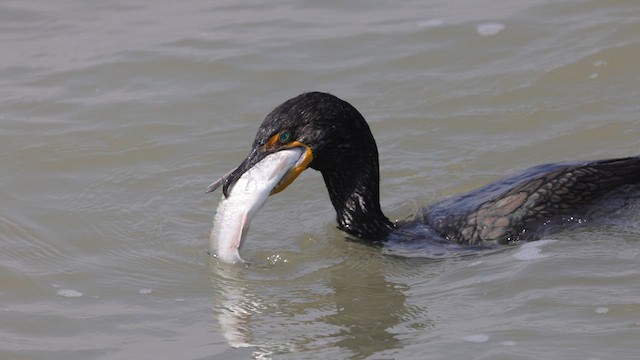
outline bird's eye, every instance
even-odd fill
[[[280,143],[286,143],[290,141],[291,139],[291,133],[288,131],[284,131],[279,134],[279,138],[278,139]]]

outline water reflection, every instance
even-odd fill
[[[407,285],[394,281],[389,281],[385,275],[383,258],[379,256],[372,260],[359,260],[348,259],[327,269],[320,269],[311,275],[283,282],[274,267],[271,275],[256,274],[256,269],[239,266],[228,266],[211,259],[211,278],[216,294],[214,312],[222,334],[231,347],[254,347],[253,356],[257,358],[269,358],[273,355],[280,355],[310,351],[344,352],[348,357],[363,358],[402,346],[399,335],[404,326],[416,328],[413,322],[419,322],[421,329],[431,324],[431,319],[426,319],[425,310],[407,305]]]
[[[214,272],[211,279],[216,292],[214,308],[222,334],[229,345],[234,348],[247,347],[251,346],[250,322],[252,314],[258,312],[256,306],[252,305],[245,283],[240,279],[244,278],[242,273],[245,269],[239,266],[227,266],[218,262],[214,259],[210,259],[211,267]]]
[[[334,292],[336,312],[323,318],[324,322],[341,327],[339,331],[333,337],[337,340],[334,344],[342,348],[347,349],[357,357],[365,357],[381,351],[395,348],[399,346],[400,341],[394,333],[393,328],[400,324],[407,311],[406,306],[406,295],[402,292],[407,286],[387,281],[378,267],[377,269],[370,269],[366,272],[360,271],[353,271],[347,276],[338,272],[333,273],[329,283]]]

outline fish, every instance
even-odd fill
[[[243,245],[251,222],[259,210],[264,204],[272,191],[302,157],[304,149],[297,147],[276,152],[267,156],[243,174],[233,186],[227,196],[223,195],[215,214],[210,239],[210,253],[219,260],[226,263],[237,263],[244,262],[239,252]],[[221,185],[228,174],[210,185],[207,192],[211,192]]]

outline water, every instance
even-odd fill
[[[92,2],[31,0],[0,2],[0,204],[0,359],[162,359],[329,358],[414,359],[636,359],[640,326],[640,231],[637,208],[617,215],[609,226],[559,233],[539,244],[434,260],[391,256],[376,248],[349,242],[335,228],[334,215],[319,175],[309,170],[281,194],[271,198],[253,223],[243,254],[254,263],[249,268],[219,264],[207,256],[208,236],[219,195],[204,195],[205,187],[245,157],[260,121],[273,107],[305,90],[330,91],[355,105],[369,121],[380,148],[383,208],[392,219],[406,218],[421,205],[482,185],[505,174],[540,163],[626,156],[640,153],[640,39],[640,3],[631,1],[434,1],[322,3],[286,0],[270,2],[130,1]]]

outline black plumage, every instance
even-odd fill
[[[640,157],[625,158],[578,163],[562,163],[536,166],[516,175],[504,178],[474,191],[450,198],[420,211],[413,221],[428,227],[430,236],[453,243],[477,245],[537,239],[543,227],[546,233],[550,227],[544,227],[557,219],[577,219],[584,215],[590,207],[611,192],[623,186],[640,183]],[[279,133],[289,132],[296,144],[303,144],[312,150],[313,159],[308,166],[321,172],[336,212],[338,227],[348,234],[361,240],[374,242],[385,241],[393,232],[396,237],[411,228],[411,223],[399,226],[391,222],[381,211],[379,199],[379,170],[377,146],[368,125],[361,114],[350,104],[332,95],[318,92],[303,93],[283,103],[268,114],[258,131],[249,155],[238,168],[228,174],[218,183],[226,194],[229,187],[248,169],[267,155],[291,145],[275,141]]]
[[[590,208],[606,195],[626,184],[635,184],[640,182],[640,158],[635,157],[587,162],[540,165],[529,169],[517,175],[505,178],[469,193],[451,198],[424,210],[421,218],[438,233],[446,239],[460,243],[477,244],[489,242],[504,243],[523,240],[527,241],[534,240],[542,233],[541,227],[546,225],[545,233],[560,224],[566,224],[583,221]]]

